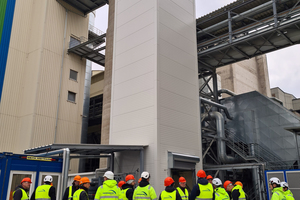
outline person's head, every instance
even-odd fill
[[[78,175],[74,177],[73,182],[74,187],[75,186],[79,186],[80,184],[81,177]]]
[[[28,190],[29,190],[30,186],[31,182],[32,183],[30,178],[28,177],[24,178],[23,178],[21,182],[21,185],[23,189]]]
[[[44,177],[44,183],[47,184],[51,185],[51,184],[53,180],[52,176],[50,175],[48,175]]]
[[[118,186],[118,187],[122,189],[122,186],[127,182],[123,181],[119,181]]]
[[[228,190],[230,193],[233,188],[234,187],[231,181],[228,180],[224,182],[224,188],[227,192]]]
[[[222,183],[222,182],[219,178],[215,178],[212,180],[212,184],[214,188],[214,189],[218,187],[221,187]]]
[[[269,183],[270,189],[273,190],[273,188],[280,187],[280,180],[276,177],[272,177],[271,179],[270,177]]]
[[[127,184],[134,186],[135,184],[135,179],[133,175],[131,174],[130,174],[126,176],[125,180]]]
[[[243,189],[243,185],[242,182],[238,181],[236,181],[234,185],[240,185]]]
[[[197,177],[202,178],[206,178],[206,174],[204,170],[199,170],[197,173]]]
[[[114,178],[114,173],[111,171],[106,171],[103,176],[104,177],[104,181],[109,180],[113,180]]]
[[[164,182],[164,186],[168,187],[169,186],[173,186],[174,184],[174,180],[170,177],[166,177],[168,178],[165,178]]]
[[[88,177],[82,177],[80,181],[80,186],[84,187],[88,189],[89,189],[90,185],[90,181]]]
[[[182,188],[186,188],[186,179],[184,177],[180,177],[179,180],[179,186]]]
[[[283,189],[283,191],[287,191],[289,186],[288,187],[288,183],[284,182],[281,182],[280,185]]]
[[[211,175],[209,175],[205,178],[209,181],[208,182],[212,184],[213,178]]]
[[[149,182],[150,177],[150,173],[145,171],[143,173],[142,171],[141,178],[147,180]]]

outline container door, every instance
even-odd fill
[[[61,199],[62,197],[61,198],[58,196],[60,191],[61,175],[61,173],[47,172],[40,172],[39,175],[38,186],[42,185],[44,184],[44,180],[45,176],[50,175],[54,178],[53,179],[52,183],[55,188],[56,192],[56,195],[57,199]]]
[[[9,183],[8,187],[6,200],[13,200],[13,199],[12,195],[15,190],[15,189],[21,182],[23,178],[28,177],[30,178],[32,182],[29,192],[29,198],[33,192],[35,188],[34,187],[35,184],[34,184],[36,173],[31,171],[17,171],[13,170],[11,171],[10,172]]]

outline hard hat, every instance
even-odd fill
[[[89,183],[90,183],[90,181],[88,177],[82,177],[80,181],[80,184]]]
[[[76,175],[73,180],[76,181],[80,181],[81,179],[82,178],[78,175]]]
[[[135,180],[134,176],[131,174],[130,174],[126,176],[125,180],[126,182],[130,180]]]
[[[50,175],[48,175],[44,177],[44,182],[52,182],[53,180],[52,176]]]
[[[121,181],[118,183],[118,187],[121,188],[125,183],[125,181]]]
[[[218,178],[215,178],[212,180],[212,184],[218,186],[222,185],[222,181]]]
[[[139,178],[138,183],[140,183],[142,179],[143,178]]]
[[[243,186],[242,182],[238,181],[237,182],[236,180],[235,185],[240,185],[243,189]]]
[[[223,184],[225,190],[227,191],[227,186],[230,184],[232,184],[232,182],[228,180],[224,182],[224,186]]]
[[[184,177],[180,177],[179,179],[179,183],[186,182],[186,179]]]
[[[150,176],[149,172],[144,171],[143,173],[142,171],[141,177],[145,179],[151,178],[150,177]]]
[[[280,185],[280,180],[276,177],[272,177],[271,179],[270,177],[269,183],[271,184],[276,183],[274,184]]]
[[[282,187],[287,187],[288,189],[288,186],[289,188],[288,183],[284,182],[281,182],[280,185]]]
[[[107,179],[113,180],[114,178],[114,173],[111,171],[106,171],[103,176],[104,177],[109,178]]]
[[[30,178],[28,177],[26,177],[22,179],[21,184],[24,182],[27,182],[32,183]]]
[[[164,186],[169,186],[173,184],[174,182],[174,181],[171,177],[167,177],[164,181]]]
[[[205,178],[208,179],[212,179],[214,178],[210,175],[209,175]]]
[[[197,172],[197,176],[201,178],[205,178],[206,176],[206,174],[204,170],[200,170]]]

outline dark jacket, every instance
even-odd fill
[[[51,186],[49,190],[49,193],[48,193],[51,199],[52,200],[56,200],[56,194],[55,187]],[[30,199],[31,200],[35,200],[35,191],[37,190],[35,190],[32,195]]]
[[[146,179],[142,178],[141,182],[139,184],[140,187],[144,187],[148,185],[149,185],[149,183]]]
[[[122,186],[122,190],[129,188],[126,192],[126,197],[128,200],[132,200],[133,196],[133,194],[134,190],[132,185],[126,183]]]
[[[165,187],[165,191],[167,192],[171,192],[170,193],[176,190],[176,200],[182,200],[182,199],[179,193],[174,187],[172,184],[171,186],[169,186]],[[159,200],[161,200],[161,193],[159,196]]]
[[[28,195],[28,190],[25,189],[21,186],[23,185],[19,185],[15,188],[15,192],[13,196],[13,200],[20,200],[21,199],[23,194],[22,195],[22,190],[20,189],[23,189]]]
[[[238,200],[240,195],[240,194],[239,190],[234,190],[231,192],[232,200]]]
[[[208,179],[202,178],[198,178],[198,180],[197,184],[193,186],[193,188],[189,197],[189,200],[195,200],[196,197],[200,195],[200,192],[198,184],[203,185],[211,184],[206,180]]]
[[[80,200],[88,200],[89,199],[88,196],[88,189],[86,187],[82,186],[81,186],[78,188],[85,190],[85,193],[83,190],[80,194]]]
[[[69,195],[69,191],[70,187],[67,187],[63,196],[63,199],[61,200],[68,200]],[[75,187],[73,183],[72,185],[72,195],[73,195],[75,191],[79,189],[79,186],[76,187],[76,185]]]

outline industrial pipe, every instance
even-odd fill
[[[230,115],[227,109],[227,107],[225,107],[225,106],[209,100],[201,97],[199,97],[200,101],[200,108],[201,106],[201,101],[216,107],[224,110],[224,112],[228,119],[232,120],[233,119]]]
[[[219,90],[218,91],[218,95],[223,94],[221,93],[225,93],[232,96],[236,96],[237,95],[233,92],[227,89],[221,89]]]

